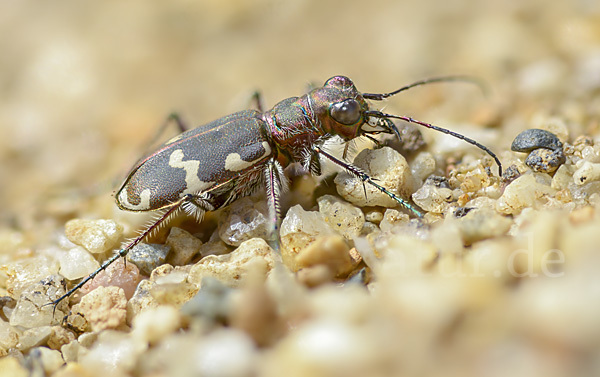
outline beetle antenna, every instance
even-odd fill
[[[409,123],[413,123],[450,135],[473,145],[484,151],[494,159],[498,166],[499,170],[499,176],[502,176],[502,166],[497,156],[489,148],[474,140],[463,135],[450,130],[417,120],[410,117],[394,115],[380,112],[381,111],[370,110],[365,112],[365,116],[370,116],[378,118],[390,118],[399,119]],[[386,122],[391,130],[400,138],[399,132],[396,126],[391,122]]]
[[[375,93],[362,93],[362,96],[366,99],[374,100],[379,101],[407,90],[411,88],[428,84],[432,83],[445,82],[464,82],[474,84],[478,86],[482,91],[485,96],[488,92],[487,86],[480,80],[476,78],[468,76],[444,76],[431,78],[414,82],[414,83],[404,86],[392,92],[379,94]]]

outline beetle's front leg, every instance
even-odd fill
[[[412,205],[405,200],[390,191],[384,187],[378,184],[367,174],[357,167],[349,163],[343,161],[326,152],[320,146],[314,146],[313,150],[335,164],[343,168],[351,174],[362,180],[363,182],[371,185],[387,195],[394,200],[420,218],[424,215]]]
[[[269,221],[270,225],[269,232],[269,243],[274,250],[278,252],[280,249],[279,240],[280,210],[280,204],[279,200],[281,193],[287,191],[287,179],[283,173],[283,169],[279,162],[274,159],[270,159],[266,164],[264,169],[266,190],[267,192],[267,199],[269,211]]]

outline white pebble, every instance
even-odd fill
[[[13,348],[17,345],[19,338],[19,332],[12,326],[7,322],[0,319],[0,355],[4,355],[9,349]]]
[[[551,177],[544,173],[532,173],[523,175],[512,182],[506,187],[503,194],[497,201],[496,208],[499,212],[506,214],[518,214],[523,209],[528,207],[537,208],[543,204],[543,198],[548,195],[552,195],[556,192],[551,186]]]
[[[40,357],[41,363],[47,376],[51,374],[58,370],[65,362],[62,357],[61,352],[44,347],[38,347],[31,350],[31,352],[40,352]]]
[[[229,286],[239,286],[243,279],[250,269],[258,263],[267,265],[265,273],[273,267],[274,261],[273,251],[267,243],[263,239],[257,238],[253,239],[243,242],[237,249],[228,254],[222,255],[210,255],[202,259],[193,266],[190,270],[188,278],[188,282],[200,286],[203,278],[209,276],[214,277]]]
[[[59,273],[67,279],[72,280],[78,279],[88,275],[99,268],[100,264],[98,262],[87,250],[82,247],[74,247],[60,254],[59,257],[60,268]]]
[[[237,377],[252,376],[256,375],[256,364],[258,360],[258,354],[257,350],[249,336],[239,330],[227,329],[218,330],[203,338],[204,341],[194,350],[194,357],[191,361],[196,375],[215,377]]]
[[[298,267],[295,260],[296,256],[305,248],[316,240],[320,236],[337,234],[335,232],[325,220],[322,213],[314,211],[305,211],[300,205],[296,205],[288,210],[288,212],[282,222],[280,230],[282,260],[291,270],[296,271]]]
[[[243,242],[253,238],[266,238],[269,229],[268,218],[267,214],[268,210],[265,200],[255,202],[250,198],[246,197],[233,202],[230,206],[226,208],[222,216],[219,221],[218,233],[222,241],[229,245],[237,247]]]
[[[415,182],[405,158],[392,148],[385,147],[377,150],[365,149],[355,157],[354,164],[361,169],[372,178],[380,185],[403,198],[408,198],[414,190]],[[360,179],[346,172],[341,172],[336,176],[335,181],[338,193],[346,200],[360,207],[367,206],[374,206],[395,207],[399,204],[387,195],[383,193],[373,186],[364,182]]]
[[[566,188],[573,183],[573,174],[575,170],[575,166],[568,164],[562,164],[557,170],[554,175],[552,179],[551,188],[558,190],[562,190]]]
[[[412,198],[415,203],[425,211],[436,213],[443,213],[448,207],[448,203],[453,200],[452,190],[448,188],[440,188],[427,184],[424,185],[412,195]]]
[[[29,329],[23,332],[19,337],[19,341],[17,345],[17,349],[21,351],[26,351],[34,347],[36,347],[46,343],[52,333],[52,330],[51,326],[42,326]]]
[[[427,152],[420,152],[414,159],[410,165],[412,174],[415,180],[422,182],[429,176],[434,173],[436,167],[436,163],[435,159],[431,153]]]
[[[425,270],[438,256],[438,251],[434,244],[418,239],[406,234],[397,234],[384,241],[376,243],[375,247],[378,254],[383,256],[383,262],[375,269],[375,273],[384,275],[390,273],[397,279],[401,277],[416,276],[420,276]]]
[[[33,328],[60,323],[63,317],[68,310],[66,300],[64,300],[55,308],[51,305],[47,305],[64,294],[65,290],[63,285],[64,279],[57,275],[53,275],[31,285],[22,292],[10,317],[10,324],[13,326],[21,326],[27,328]]]
[[[573,175],[573,181],[578,185],[582,185],[589,182],[596,181],[600,179],[600,163],[594,163],[587,161],[582,161],[582,164],[577,164],[578,168]]]
[[[138,357],[147,348],[147,344],[140,342],[126,333],[113,331],[103,331],[100,335],[92,348],[88,352],[81,356],[79,362],[87,369],[110,375],[123,375],[122,372],[131,372],[135,368]]]
[[[331,227],[326,223],[322,214],[315,211],[305,211],[299,204],[290,208],[287,213],[281,224],[280,236],[282,238],[292,233],[305,233],[310,235],[329,234],[333,234],[335,233]]]
[[[481,209],[476,209],[471,211],[456,221],[465,244],[469,245],[481,240],[500,236],[508,232],[513,221],[509,218],[501,215],[494,210],[486,208]]]
[[[405,214],[398,210],[392,209],[387,209],[383,215],[383,219],[380,223],[380,227],[381,231],[387,231],[391,230],[395,226],[401,224],[406,224],[410,221],[409,215]]]
[[[177,309],[171,306],[161,305],[161,306],[144,311],[134,318],[133,323],[133,336],[137,337],[146,342],[153,343],[158,341],[179,328],[181,320],[179,312]]]
[[[172,265],[184,265],[189,263],[194,256],[198,254],[202,243],[199,239],[195,237],[188,232],[180,228],[172,227],[165,243],[171,250],[167,257],[167,262]]]
[[[317,199],[319,211],[323,216],[325,221],[335,230],[346,239],[351,239],[355,236],[359,235],[365,223],[365,218],[363,212],[358,208],[342,200],[330,195],[325,195]]]
[[[374,349],[372,338],[364,328],[347,324],[335,317],[335,319],[317,319],[307,323],[297,329],[281,343],[273,355],[271,375],[288,375],[287,369],[294,370],[293,376],[356,376],[367,375],[372,372],[378,357],[383,352]]]
[[[589,146],[585,146],[581,151],[581,155],[582,159],[592,162],[599,162],[598,159],[598,154],[595,147]]]
[[[59,262],[44,256],[38,256],[3,265],[0,268],[0,272],[6,274],[8,278],[6,282],[6,288],[9,295],[14,298],[18,298],[23,291],[28,287],[51,275],[56,274],[59,269]]]
[[[110,250],[116,246],[123,232],[123,226],[112,220],[94,220],[74,219],[67,222],[65,226],[65,234],[70,241],[85,248],[93,254],[102,253]]]

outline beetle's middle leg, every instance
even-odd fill
[[[202,220],[204,213],[210,211],[215,211],[215,206],[211,202],[213,198],[211,194],[204,192],[197,194],[193,195],[188,193],[184,198],[188,199],[182,203],[181,206],[186,213],[196,218],[199,223]]]
[[[267,194],[267,199],[269,211],[269,218],[270,228],[268,233],[269,237],[268,242],[275,251],[279,252],[280,248],[279,240],[280,212],[280,202],[279,200],[281,193],[287,191],[287,179],[284,174],[281,164],[276,159],[270,159],[266,164],[264,169],[265,179],[265,183]]]
[[[326,152],[320,146],[313,146],[313,151],[323,156],[335,164],[343,168],[351,174],[359,178],[365,183],[369,184],[384,193],[417,216],[417,217],[422,218],[423,214],[412,205],[402,198],[377,183],[367,174],[357,167],[349,163],[343,161]]]

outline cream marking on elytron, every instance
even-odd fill
[[[203,182],[198,177],[198,173],[200,165],[200,161],[194,160],[183,161],[184,154],[182,149],[177,149],[170,155],[169,164],[171,167],[184,169],[186,174],[185,180],[187,189],[182,192],[182,196],[189,193],[199,193],[212,186],[215,182]]]
[[[141,192],[140,197],[140,203],[136,205],[130,203],[128,199],[127,190],[123,189],[119,194],[118,199],[122,206],[130,210],[135,211],[147,211],[150,207],[150,199],[151,193],[150,189],[145,189]]]
[[[255,165],[259,161],[271,154],[271,149],[269,143],[263,141],[262,145],[265,151],[263,155],[252,161],[244,161],[238,153],[232,153],[228,155],[225,161],[225,169],[231,171],[240,171]]]

